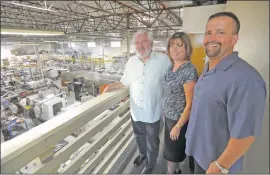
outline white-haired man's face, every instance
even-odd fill
[[[136,54],[141,58],[144,58],[142,59],[149,57],[151,53],[152,47],[151,41],[149,39],[146,33],[142,34],[140,34],[136,36],[135,41]]]

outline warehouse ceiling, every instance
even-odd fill
[[[150,29],[156,37],[162,36],[167,37],[173,32],[181,30],[183,22],[182,18],[184,13],[184,8],[203,5],[210,5],[222,3],[226,3],[226,1],[210,1],[206,0],[180,1],[154,1],[152,0],[144,1],[139,0],[131,1],[109,0],[107,1],[94,0],[90,1],[1,1],[1,27],[10,27],[34,29],[51,30],[63,31],[66,34],[62,36],[55,36],[49,38],[66,41],[74,39],[91,39],[108,38],[123,39],[127,37],[127,29],[129,29],[131,34],[140,29]],[[1,35],[1,41],[18,41],[33,40],[33,38],[38,41],[48,37],[38,37]]]

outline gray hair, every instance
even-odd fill
[[[131,45],[135,46],[133,45],[135,45],[135,41],[137,36],[142,34],[146,34],[151,43],[151,45],[153,45],[154,39],[152,33],[146,30],[141,29],[137,31],[133,36],[131,41]]]

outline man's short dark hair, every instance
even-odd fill
[[[208,20],[209,21],[214,18],[219,17],[227,16],[228,17],[232,18],[236,25],[236,34],[238,34],[240,29],[240,22],[239,20],[235,14],[231,12],[218,12],[220,13],[216,13],[210,16]]]

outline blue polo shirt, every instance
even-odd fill
[[[199,78],[195,86],[192,107],[186,137],[186,154],[193,157],[204,170],[208,169],[210,163],[218,159],[225,149],[231,136],[238,139],[250,136],[258,136],[261,134],[261,130],[264,113],[266,94],[266,84],[258,72],[246,62],[239,57],[238,56],[238,52],[234,52],[225,58],[213,69],[208,71],[209,64],[207,63],[203,72]],[[243,160],[243,156],[230,167],[230,173],[238,173],[242,170]]]

